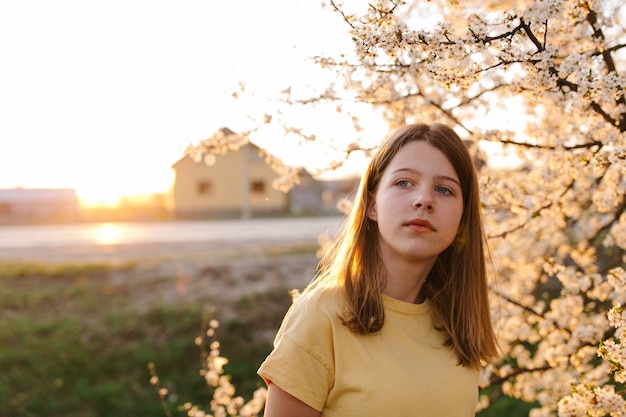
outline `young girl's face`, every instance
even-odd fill
[[[435,263],[436,257],[448,247],[455,239],[463,213],[463,197],[459,178],[453,166],[441,151],[424,141],[416,141],[406,145],[398,151],[384,171],[367,211],[367,216],[378,224],[381,253],[388,256],[401,257],[415,261]]]

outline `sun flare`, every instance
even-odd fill
[[[121,238],[121,228],[113,223],[103,223],[98,226],[95,230],[95,238],[99,244],[103,244],[106,245],[119,243]]]
[[[114,175],[110,174],[106,178],[96,175],[90,177],[86,175],[84,183],[76,184],[76,191],[80,201],[81,206],[88,209],[101,208],[119,208],[127,197],[131,198],[156,193],[167,193],[168,189],[172,186],[174,179],[173,172],[168,168],[166,164],[163,164],[162,172],[158,172],[158,168],[152,169],[158,173],[154,174],[148,178],[144,175],[138,174],[133,176],[127,173],[133,169],[120,170],[118,174]],[[177,158],[173,155],[171,159],[173,161]]]

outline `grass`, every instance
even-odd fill
[[[155,362],[162,382],[172,393],[171,411],[175,412],[179,403],[189,401],[199,404],[209,404],[211,394],[199,374],[201,355],[194,343],[203,319],[203,312],[212,302],[210,295],[192,302],[168,305],[157,302],[137,308],[137,296],[154,290],[153,285],[158,279],[138,279],[136,283],[121,286],[112,284],[111,275],[122,273],[132,279],[135,266],[73,265],[50,267],[39,265],[1,265],[0,272],[0,310],[2,318],[0,335],[0,417],[71,416],[79,417],[114,416],[157,416],[165,414],[149,381],[148,363]],[[222,325],[219,335],[223,353],[232,360],[227,373],[233,373],[233,384],[241,386],[242,394],[248,394],[263,382],[255,375],[256,368],[271,347],[267,342],[250,345],[254,329],[276,327],[290,302],[286,289],[281,296],[277,293],[248,297],[239,302],[243,312]],[[263,323],[259,328],[258,311],[263,311]],[[271,304],[272,308],[257,309],[261,304]]]

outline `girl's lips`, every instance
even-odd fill
[[[407,223],[408,224],[406,225],[415,230],[422,231],[435,231],[435,229],[431,223],[429,221],[421,219],[414,219]]]

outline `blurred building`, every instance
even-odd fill
[[[71,221],[76,219],[79,215],[80,211],[80,206],[75,189],[41,189],[15,188],[13,189],[0,189],[0,220],[4,222],[37,221]]]
[[[322,199],[323,189],[321,185],[305,171],[301,172],[300,183],[286,193],[276,188],[274,184],[281,176],[267,162],[262,150],[254,144],[248,143],[237,150],[230,150],[224,153],[207,153],[198,161],[187,154],[171,166],[175,173],[175,180],[172,192],[171,209],[177,218],[248,217],[255,215],[320,214],[325,207]]]

